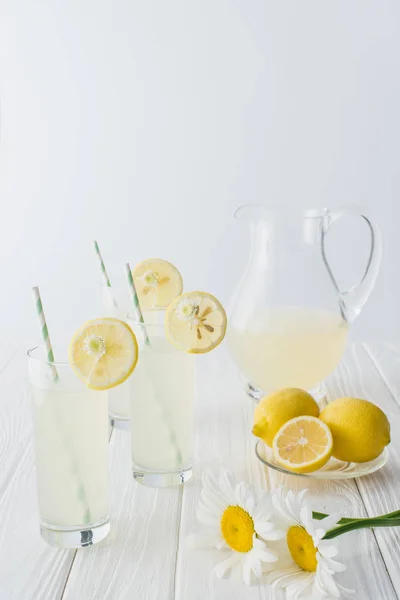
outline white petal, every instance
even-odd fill
[[[298,523],[300,520],[300,512],[302,507],[307,505],[303,499],[305,495],[307,490],[304,490],[298,494],[296,494],[289,489],[286,496],[286,504],[294,516]]]
[[[217,577],[219,578],[223,578],[225,574],[231,570],[237,563],[240,559],[240,556],[236,553],[233,552],[229,558],[223,561],[217,565],[215,566],[214,571]]]
[[[208,506],[213,506],[220,511],[224,511],[229,504],[229,503],[224,497],[219,487],[217,480],[213,474],[210,473],[203,476],[203,488],[201,496],[204,503]]]
[[[219,550],[226,549],[230,549],[230,547],[225,541],[223,537],[221,536],[219,540],[216,544],[215,547]]]
[[[259,559],[264,563],[265,563],[269,564],[278,562],[279,559],[277,555],[271,550],[267,548],[264,550],[259,552],[258,555]]]
[[[326,532],[333,528],[341,519],[341,514],[339,513],[332,513],[334,514],[328,516],[323,519],[318,521],[319,525],[320,528],[325,530],[325,532]]]
[[[251,515],[253,514],[255,505],[256,505],[256,500],[254,490],[251,486],[247,486],[244,482],[240,482],[235,488],[235,497],[238,505],[242,507]]]
[[[285,523],[290,526],[298,523],[298,522],[294,515],[288,510],[284,501],[278,495],[274,495],[272,499],[272,503],[275,510],[278,515],[282,518]]]
[[[329,593],[335,598],[340,598],[340,592],[335,582],[333,577],[326,569],[322,568],[318,564],[316,574],[315,583],[316,587],[321,591],[325,591],[325,593]]]
[[[301,522],[308,533],[312,536],[313,536],[314,530],[315,529],[313,520],[311,507],[305,505],[301,507],[300,512],[300,518]]]
[[[257,539],[254,534],[253,539],[253,548],[249,554],[250,555],[256,557],[263,562],[270,563],[278,561],[278,556],[276,552],[272,550],[261,540]]]
[[[219,521],[221,517],[222,514],[220,510],[214,505],[211,506],[204,503],[203,499],[202,498],[199,502],[197,512],[201,511],[204,514],[210,517],[212,517]]]
[[[267,544],[270,551],[275,553],[278,557],[278,561],[274,565],[274,570],[280,570],[295,566],[295,564],[287,546],[286,538],[276,541],[269,541]]]
[[[221,516],[218,514],[212,514],[211,511],[207,510],[203,504],[199,504],[197,511],[197,519],[205,525],[219,529],[220,527],[220,520]]]
[[[302,571],[304,572],[298,574],[296,578],[291,584],[287,586],[286,591],[288,598],[293,597],[293,598],[300,597],[303,592],[309,588],[312,588],[313,585],[314,575],[313,573],[306,572]]]
[[[297,498],[295,494],[290,490],[289,490],[284,498],[284,502],[287,509],[296,521],[300,521],[300,507],[297,503]]]
[[[219,485],[222,493],[228,504],[229,505],[235,505],[236,500],[234,491],[235,487],[235,482],[233,476],[231,472],[223,469],[220,474],[219,481]]]
[[[267,540],[276,540],[284,538],[286,534],[282,531],[275,528],[275,524],[267,521],[262,521],[254,520],[254,525],[256,533],[264,539]]]
[[[254,512],[256,505],[256,497],[254,489],[252,486],[247,486],[245,493],[245,508],[251,516]]]
[[[326,564],[328,568],[334,572],[342,572],[346,570],[347,566],[342,563],[339,562],[332,559],[333,558],[329,558],[323,557],[325,558],[322,558],[323,563]]]
[[[309,490],[306,488],[302,490],[297,494],[297,500],[300,506],[302,504],[306,495],[308,494]]]
[[[204,529],[188,536],[188,543],[191,548],[195,548],[199,549],[202,548],[206,548],[217,547],[219,541],[221,536],[216,533],[214,529]]]
[[[331,540],[323,540],[319,543],[318,548],[318,552],[324,557],[331,558],[336,557],[339,551],[337,545]]]
[[[248,587],[251,583],[251,571],[252,573],[251,564],[251,560],[248,559],[244,561],[243,566],[242,572],[243,574],[243,579],[245,583]]]
[[[251,565],[251,568],[256,578],[260,578],[262,575],[262,569],[260,560],[254,560]]]
[[[242,561],[240,560],[232,567],[231,574],[231,580],[238,583],[243,581],[243,568]]]
[[[283,569],[278,569],[274,571],[267,575],[267,582],[274,587],[285,587],[292,581],[300,574],[304,572],[301,568],[294,564],[293,566]]]
[[[313,541],[315,547],[319,547],[319,545],[324,537],[326,533],[325,529],[316,528],[313,532],[308,532],[311,534]]]
[[[339,584],[337,584],[339,590],[345,594],[350,595],[352,595],[356,593],[356,591],[345,587]]]

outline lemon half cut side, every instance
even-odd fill
[[[273,440],[273,451],[275,458],[282,466],[291,471],[298,473],[307,473],[319,469],[327,463],[332,454],[333,440],[329,427],[318,418],[311,416],[300,416],[287,421],[279,430]]]

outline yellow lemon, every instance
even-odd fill
[[[285,388],[270,395],[263,398],[255,408],[254,417],[254,425],[252,431],[254,435],[262,439],[268,446],[272,447],[274,437],[283,424],[294,417],[306,415],[318,417],[319,413],[319,409],[318,405],[312,396],[303,390],[295,388]]]
[[[280,464],[289,470],[298,473],[306,473],[314,471],[322,467],[328,461],[332,454],[333,440],[329,427],[318,418],[310,416],[300,416],[287,421],[279,430],[273,440],[273,452],[276,459]]]
[[[165,260],[159,259],[147,259],[138,264],[133,271],[132,274],[142,310],[157,308],[166,308],[178,296],[183,292],[183,283],[181,275],[175,266]]]
[[[70,343],[69,350],[69,361],[73,370],[80,379],[85,382],[88,388],[96,390],[104,390],[112,388],[124,382],[134,370],[138,359],[138,346],[136,336],[126,323],[116,318],[100,318],[89,321],[77,330]]]
[[[329,426],[333,437],[333,457],[346,462],[368,462],[378,457],[382,452],[385,446],[390,443],[390,424],[384,412],[371,402],[361,399],[349,397],[342,397],[328,404],[321,413],[320,419]]]
[[[206,353],[212,350],[221,343],[226,333],[227,319],[225,311],[220,302],[213,295],[203,292],[196,291],[183,294],[172,303],[167,310],[165,317],[165,326],[167,337],[174,346],[189,353]]]

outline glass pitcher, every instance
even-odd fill
[[[258,400],[263,395],[285,387],[296,387],[312,391],[317,397],[323,393],[322,381],[335,369],[345,350],[349,325],[358,315],[374,287],[381,259],[381,238],[378,230],[364,214],[353,208],[313,210],[308,210],[298,213],[245,204],[236,211],[235,217],[249,221],[251,229],[251,253],[245,272],[237,287],[231,306],[228,339],[231,354],[248,383],[248,393]],[[365,271],[359,283],[344,291],[340,289],[328,261],[325,249],[326,239],[332,224],[346,215],[357,215],[365,221],[371,234],[371,244]]]

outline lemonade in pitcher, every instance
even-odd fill
[[[318,389],[317,395],[324,394],[322,382],[338,365],[345,349],[349,326],[359,314],[373,288],[378,272],[381,255],[380,233],[365,215],[355,209],[293,211],[279,208],[273,209],[249,205],[237,209],[235,216],[249,222],[251,234],[251,251],[246,270],[238,284],[231,304],[228,337],[231,353],[241,372],[247,378],[249,395],[258,399],[265,393],[287,387],[295,387],[310,390]],[[325,238],[332,235],[333,225],[343,217],[362,219],[369,229],[371,242],[366,268],[359,283],[346,290],[341,290],[329,263]]]
[[[228,336],[231,353],[244,375],[267,393],[286,387],[296,387],[304,389],[312,389],[336,367],[345,349],[348,331],[347,322],[338,314],[326,310],[297,307],[281,307],[261,309],[247,324],[245,328],[231,327]]]

